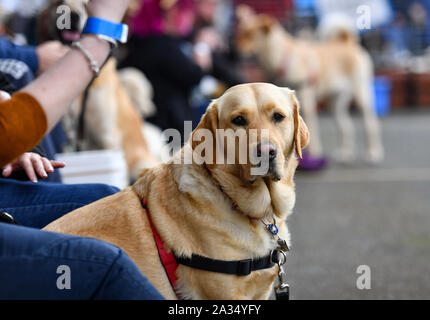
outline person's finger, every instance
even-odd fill
[[[39,177],[43,178],[47,178],[48,176],[47,172],[45,170],[44,164],[41,157],[38,155],[34,155],[31,157],[31,161],[33,165],[33,167],[39,176]]]
[[[55,169],[58,168],[64,168],[66,165],[66,163],[57,161],[55,160],[51,160],[50,162]]]
[[[34,182],[38,182],[36,174],[33,167],[33,164],[30,158],[28,158],[30,157],[26,158],[21,161],[21,165],[24,170],[26,173],[30,181]]]
[[[50,161],[47,158],[43,157],[41,159],[43,163],[45,170],[47,173],[51,173],[54,172],[54,168]]]
[[[13,169],[12,164],[10,164],[6,165],[3,169],[3,172],[2,173],[3,177],[9,177],[13,171]]]
[[[5,91],[0,90],[0,102],[5,101],[11,99],[11,98],[10,94]]]

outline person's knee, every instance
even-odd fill
[[[79,192],[79,202],[86,205],[101,199],[113,195],[121,190],[116,187],[112,186],[103,184],[84,184],[79,186],[75,184],[75,192]]]
[[[122,254],[122,250],[101,240],[46,232],[24,227],[0,224],[0,241],[5,245],[6,251],[0,253],[0,269],[4,272],[0,273],[0,298],[15,299],[91,299],[107,278],[116,262]]]
[[[119,249],[118,254],[103,282],[94,296],[95,299],[134,300],[162,300],[164,298],[158,291],[141,272],[137,266],[123,250]]]
[[[120,191],[120,189],[116,187],[110,185],[100,184],[96,184],[95,187],[98,188],[98,192],[100,196],[105,197],[112,195]]]

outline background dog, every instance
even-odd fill
[[[191,137],[189,143],[168,162],[153,168],[144,169],[141,178],[132,186],[114,195],[72,212],[48,225],[44,230],[92,237],[104,240],[124,249],[150,281],[166,298],[175,299],[175,294],[161,264],[147,215],[141,204],[142,199],[146,200],[152,222],[167,250],[172,250],[177,255],[187,257],[196,254],[219,260],[238,260],[263,257],[278,245],[261,221],[275,217],[279,228],[279,236],[290,243],[290,236],[285,221],[295,205],[295,187],[293,177],[298,163],[295,154],[300,155],[309,140],[309,132],[299,113],[299,105],[293,91],[264,83],[255,83],[236,86],[226,91],[223,96],[211,103]],[[179,265],[176,274],[178,278],[177,291],[183,299],[267,299],[277,276],[277,267],[255,271],[245,277],[205,271]],[[202,164],[194,160],[221,143],[218,129],[230,130],[230,134],[245,132],[245,144],[250,151],[266,155],[261,161],[268,162],[268,171],[257,174],[251,173],[255,165],[248,161],[242,164],[236,154],[232,162],[226,163],[225,150],[222,162],[205,160]],[[214,142],[203,152],[197,152],[210,135]],[[270,134],[264,137],[260,134],[266,129]],[[195,159],[189,164],[185,164],[185,159]],[[201,133],[209,134],[202,140]]]
[[[336,122],[339,129],[341,141],[336,157],[340,161],[350,162],[355,156],[354,128],[349,112],[350,103],[354,99],[363,116],[365,130],[367,135],[367,152],[366,159],[371,162],[379,162],[384,158],[384,153],[378,120],[373,107],[373,67],[371,59],[367,52],[359,45],[357,36],[348,21],[336,19],[328,19],[336,24],[324,24],[321,31],[324,36],[324,42],[315,42],[296,39],[291,35],[273,18],[267,15],[257,15],[249,7],[239,6],[237,10],[238,23],[237,40],[237,46],[242,53],[255,55],[268,74],[275,78],[279,84],[289,86],[295,89],[303,107],[303,113],[312,135],[309,151],[312,156],[319,157],[323,153],[318,126],[317,109],[317,102],[326,99],[332,100]]]
[[[154,165],[157,161],[151,154],[143,133],[143,123],[140,117],[149,115],[155,111],[155,107],[152,101],[152,86],[141,72],[136,69],[128,68],[122,71],[117,71],[115,58],[110,58],[102,69],[100,74],[82,96],[73,103],[63,121],[69,144],[69,149],[89,150],[100,149],[108,149],[123,150],[128,168],[130,180],[135,182],[142,167]],[[79,39],[87,17],[86,7],[88,0],[63,0],[61,1],[52,1],[39,17],[38,22],[39,37],[41,41],[58,40],[65,44],[70,44]],[[70,29],[61,30],[57,28],[57,21],[60,15],[57,10],[60,5],[66,5],[70,10]],[[84,111],[83,124],[80,118]],[[131,6],[129,10],[135,10]]]

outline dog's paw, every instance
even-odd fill
[[[383,149],[373,149],[367,151],[365,159],[366,162],[372,164],[377,164],[381,163],[384,159],[384,153]]]

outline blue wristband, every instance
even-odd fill
[[[128,26],[124,24],[118,24],[102,19],[94,17],[89,17],[83,30],[81,34],[96,34],[101,36],[119,41],[126,44],[128,35]]]

